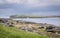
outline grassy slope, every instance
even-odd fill
[[[32,33],[23,31],[15,28],[12,28],[4,26],[1,24],[0,25],[0,38],[46,38],[48,37],[44,36]]]

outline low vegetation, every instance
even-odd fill
[[[5,26],[2,24],[0,24],[0,38],[49,38],[46,36],[44,36],[33,33],[24,31],[21,30],[13,27],[14,28]]]

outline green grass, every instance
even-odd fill
[[[5,26],[1,24],[0,25],[0,38],[48,38],[48,37],[36,34],[30,32],[26,32],[18,29]]]

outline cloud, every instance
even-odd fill
[[[50,13],[54,13],[52,15],[56,14],[54,15],[60,15],[59,11],[60,13],[60,0],[0,0],[0,15],[3,15],[1,16],[5,15],[18,14],[37,14],[38,16],[38,14],[42,15],[46,14],[49,15]]]
[[[12,3],[19,4],[23,4],[27,6],[28,7],[37,7],[42,6],[40,7],[44,6],[55,5],[60,5],[60,0],[0,0],[0,3]]]

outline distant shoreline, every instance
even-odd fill
[[[60,16],[44,16],[42,17],[9,17],[12,18],[60,18]]]

